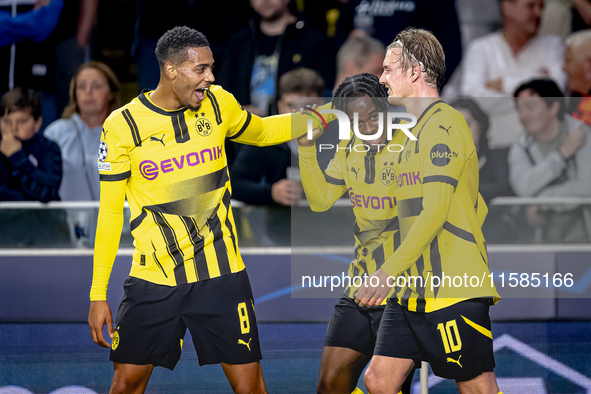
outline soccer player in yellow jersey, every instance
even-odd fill
[[[262,119],[245,111],[229,92],[214,84],[212,52],[204,35],[187,27],[176,27],[159,38],[156,50],[161,72],[160,82],[154,91],[145,91],[130,103],[112,113],[105,121],[99,148],[98,163],[101,183],[100,206],[95,248],[89,324],[93,342],[111,349],[110,355],[115,370],[110,393],[143,393],[155,365],[173,369],[180,357],[183,337],[188,327],[192,335],[200,365],[220,363],[235,393],[267,393],[260,365],[261,353],[250,285],[238,248],[234,219],[230,205],[231,192],[224,146],[225,138],[258,146],[282,143],[291,139],[292,120],[289,114]],[[123,222],[123,208],[126,197],[129,204],[135,248],[130,276],[125,283],[125,296],[119,308],[115,325],[106,298],[108,281],[117,250]],[[111,341],[110,345],[102,336],[105,323]]]
[[[350,198],[356,220],[354,228],[355,246],[355,259],[350,263],[349,278],[372,274],[400,244],[396,209],[394,167],[404,140],[402,130],[396,130],[391,141],[387,140],[386,125],[388,106],[386,91],[375,75],[365,73],[346,78],[336,89],[332,103],[334,108],[347,114],[352,122],[356,112],[358,116],[357,130],[364,135],[375,135],[381,126],[382,135],[374,140],[364,141],[354,135],[350,139],[341,141],[333,159],[323,174],[318,164],[316,152],[315,141],[322,133],[320,128],[314,130],[313,139],[308,139],[307,135],[299,137],[299,160],[302,183],[312,211],[327,211],[346,191]],[[317,392],[324,394],[348,394],[355,392],[358,379],[373,354],[377,332],[385,305],[380,305],[373,308],[362,308],[353,301],[356,287],[348,286],[335,308],[329,324],[322,354]],[[410,393],[412,378],[410,373],[402,392]]]
[[[461,393],[499,394],[499,390],[493,370],[495,366],[488,308],[500,299],[489,276],[486,246],[481,230],[477,212],[485,207],[478,200],[478,161],[474,144],[465,121],[458,112],[439,99],[445,67],[443,48],[432,34],[424,30],[410,28],[398,34],[394,42],[388,47],[380,82],[387,86],[390,104],[405,106],[408,113],[415,115],[419,121],[411,130],[416,140],[407,138],[396,165],[396,194],[401,242],[397,249],[372,276],[377,286],[364,285],[356,292],[356,300],[360,305],[379,306],[394,284],[401,287],[395,296],[388,299],[379,329],[374,355],[365,374],[365,385],[372,394],[397,393],[415,362],[428,361],[436,375],[455,380]],[[446,280],[444,276],[470,278],[470,283],[458,285]],[[479,284],[471,280],[477,276]],[[437,276],[444,282],[435,282]]]

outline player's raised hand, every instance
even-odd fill
[[[313,129],[311,139],[307,133],[297,139],[298,145],[304,147],[309,147],[314,146],[315,140],[319,138],[323,133],[323,128],[321,124],[318,128]],[[304,114],[305,113],[311,113],[310,109],[317,109],[317,104],[311,105],[313,106],[308,105],[304,108],[300,108],[300,113]]]
[[[381,269],[379,269],[368,277],[364,279],[362,286],[358,290],[355,295],[355,302],[362,307],[368,306],[369,307],[376,307],[380,305],[389,293],[390,288],[387,282],[388,274]]]
[[[107,323],[107,331],[110,338],[113,338],[114,333],[112,319],[111,309],[106,301],[92,301],[90,307],[88,321],[92,338],[95,343],[103,347],[110,348],[111,345],[104,339],[103,332],[103,326]]]

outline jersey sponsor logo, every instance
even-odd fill
[[[392,209],[396,204],[396,197],[384,196],[383,197],[377,196],[368,196],[359,194],[355,194],[352,188],[348,188],[349,195],[352,207],[364,208],[377,210],[384,209]]]
[[[164,139],[165,134],[164,133],[160,139],[159,139],[156,137],[152,136],[150,137],[150,141],[154,141],[159,142],[164,146],[165,146]]]
[[[109,162],[99,162],[98,165],[98,170],[101,171],[111,171],[111,163]]]
[[[445,130],[448,135],[449,135],[449,131],[451,128],[451,124],[449,127],[445,128],[444,126],[440,125],[439,124],[439,128]]]
[[[432,149],[430,154],[432,163],[436,166],[440,167],[445,166],[450,163],[451,159],[458,156],[457,152],[452,152],[448,146],[444,144],[436,144]]]
[[[449,357],[447,357],[447,362],[450,363],[454,363],[460,366],[460,368],[463,368],[460,362],[462,356],[461,354],[458,358],[458,360],[454,360],[453,358]]]
[[[150,160],[145,160],[140,163],[139,168],[142,175],[148,180],[154,180],[159,176],[160,172],[167,173],[179,170],[182,170],[187,167],[192,167],[210,161],[221,159],[223,150],[222,145],[209,149],[209,148],[196,152],[192,152],[188,154],[163,160],[158,163]]]
[[[195,124],[196,132],[197,130],[198,134],[204,137],[211,135],[213,128],[210,122],[205,118],[198,118]]]
[[[380,173],[380,179],[385,186],[389,186],[392,185],[395,181],[396,176],[395,173],[394,168],[390,166],[386,166],[388,167],[384,167]],[[392,161],[391,165],[395,164]],[[384,163],[385,166],[388,163]]]
[[[108,150],[107,145],[105,141],[100,141],[99,146],[98,157],[98,161],[100,162],[104,162],[106,159],[108,154]]]
[[[421,175],[419,170],[418,172],[414,172],[402,173],[396,176],[396,183],[398,188],[405,186],[416,185],[417,183],[422,184],[422,180]]]
[[[243,341],[245,340],[240,339],[238,340],[238,344],[244,345],[249,349],[247,350],[251,351],[250,347],[250,343],[252,339],[251,337],[248,341],[248,342]]]

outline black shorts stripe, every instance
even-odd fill
[[[133,140],[136,147],[141,146],[142,146],[141,141],[142,141],[139,132],[138,128],[128,108],[122,111],[123,115],[130,128],[132,135]]]
[[[345,186],[346,185],[345,180],[341,179],[334,178],[330,176],[325,173],[323,173],[325,178],[328,183],[335,185],[341,186]]]
[[[412,290],[408,287],[406,287],[406,289],[401,299],[400,298],[400,303],[404,308],[408,309],[408,302],[412,293]]]
[[[131,175],[131,171],[129,171],[119,174],[99,174],[99,177],[100,181],[119,181],[124,180],[130,177]]]
[[[208,221],[210,229],[214,236],[213,245],[216,255],[221,275],[230,274],[231,272],[227,251],[225,244],[223,240],[223,233],[220,220],[218,215],[216,211],[211,219]]]
[[[418,216],[421,212],[423,208],[422,205],[423,197],[414,198],[398,201],[398,214],[399,218],[405,218],[409,217]]]
[[[252,116],[250,112],[247,111],[247,117],[243,125],[239,131],[234,135],[230,137],[227,138],[231,140],[237,138],[245,132],[249,125],[251,121]]]
[[[473,234],[465,230],[459,228],[447,221],[443,226],[443,228],[452,234],[464,240],[469,242],[476,243],[476,240]]]
[[[442,277],[442,272],[441,257],[439,249],[438,239],[436,235],[431,243],[430,248],[430,262],[433,275],[440,278]],[[434,298],[436,298],[439,290],[439,286],[434,288]]]
[[[434,176],[429,176],[424,178],[423,180],[423,184],[434,182],[440,182],[449,184],[455,187],[457,187],[458,183],[459,182],[455,179],[451,177],[442,175],[436,175]]]
[[[235,253],[237,253],[237,248],[235,236],[232,224],[230,218],[230,206],[231,194],[228,188],[226,190],[222,199],[224,205],[227,211],[225,224],[228,229],[230,232],[232,242]]]
[[[171,122],[172,120],[173,127],[175,134],[175,139],[177,143],[184,143],[190,140],[190,137],[187,125],[185,119],[184,113],[171,117]]]
[[[219,105],[215,96],[211,90],[208,90],[207,93],[212,103],[212,105],[216,119],[217,124],[219,125],[222,123],[222,119],[220,110]]]

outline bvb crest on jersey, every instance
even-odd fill
[[[195,125],[196,130],[198,134],[204,137],[208,136],[212,133],[213,129],[212,125],[211,124],[207,119],[202,117],[197,119]]]

